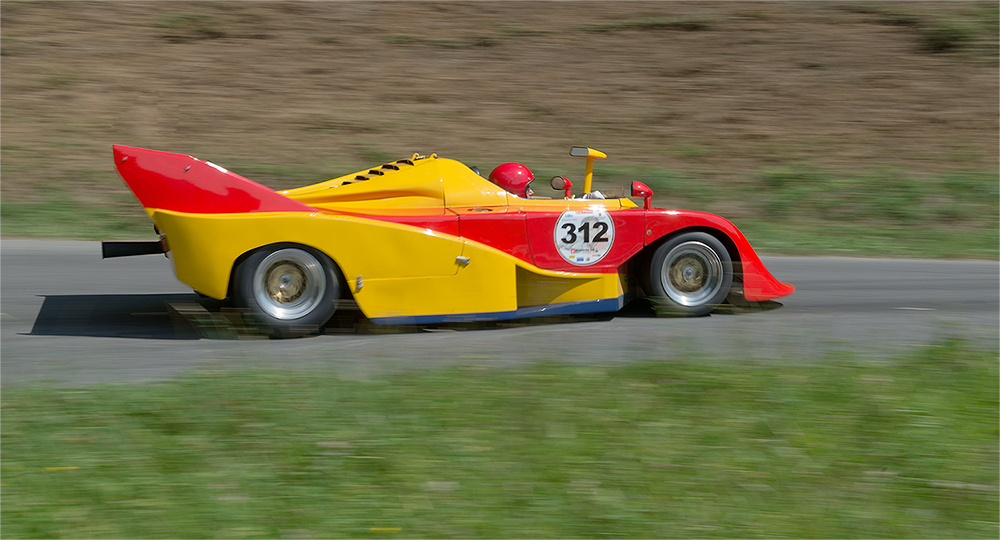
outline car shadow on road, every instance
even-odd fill
[[[631,318],[651,318],[660,317],[669,318],[688,317],[688,315],[678,314],[662,304],[648,298],[639,298],[625,305],[622,310],[616,313],[614,317]],[[739,298],[731,298],[722,304],[715,307],[711,315],[715,316],[736,315],[755,313],[773,310],[783,307],[782,303],[775,301],[750,302]]]
[[[200,297],[195,294],[135,294],[131,295],[80,295],[46,296],[29,335],[108,337],[146,339],[194,340],[204,337],[177,306],[201,306]]]
[[[233,307],[223,301],[214,300],[194,293],[182,294],[76,295],[46,296],[29,335],[44,336],[73,336],[168,340],[189,340],[208,339],[223,340],[246,339],[268,339],[267,330],[259,326],[245,310]],[[322,332],[327,333],[372,333],[352,301],[342,307]],[[415,332],[419,329],[389,328],[379,333]]]
[[[267,334],[244,311],[193,293],[181,294],[84,295],[46,296],[29,335],[107,337],[137,339],[181,340],[216,339],[268,339]],[[324,334],[388,334],[447,331],[504,329],[514,327],[605,321],[618,317],[629,318],[645,318],[663,316],[648,300],[639,299],[628,304],[619,312],[529,318],[506,321],[379,326],[368,321],[353,302],[343,302],[336,315],[319,333]],[[770,302],[752,306],[726,306],[717,310],[721,314],[734,314],[775,309],[780,303]]]

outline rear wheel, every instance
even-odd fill
[[[649,281],[651,292],[656,303],[670,313],[692,316],[706,315],[723,302],[729,293],[733,278],[732,260],[728,252],[719,240],[707,233],[693,232],[679,235],[665,242],[654,252],[649,269]]]
[[[235,300],[240,306],[248,309],[268,334],[277,337],[292,337],[316,333],[331,317],[336,310],[339,296],[339,276],[334,264],[327,256],[310,248],[292,244],[281,244],[263,248],[253,253],[237,266],[234,278]]]

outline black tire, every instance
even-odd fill
[[[656,249],[650,263],[648,278],[652,300],[662,310],[674,315],[697,316],[708,315],[727,298],[731,288],[733,279],[733,265],[729,253],[718,239],[707,233],[691,232],[682,234],[668,240]]]
[[[340,295],[340,278],[335,265],[327,256],[311,248],[295,244],[275,244],[255,251],[237,266],[234,273],[234,299],[237,305],[247,309],[260,325],[263,332],[274,337],[296,337],[316,333],[332,316],[337,308]]]

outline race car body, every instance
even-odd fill
[[[708,213],[651,208],[649,189],[636,181],[631,194],[645,198],[644,208],[627,198],[526,198],[507,192],[457,160],[417,155],[313,185],[277,192],[213,164],[190,156],[116,145],[113,152],[119,173],[151,217],[180,280],[207,297],[231,300],[252,311],[272,334],[282,336],[315,332],[329,319],[343,300],[353,299],[366,317],[378,325],[507,319],[533,316],[618,311],[628,299],[643,294],[659,297],[682,314],[704,315],[732,294],[753,302],[788,296],[795,288],[772,277],[740,231],[725,219]],[[578,147],[571,154],[588,158],[587,192],[592,161],[602,153]]]

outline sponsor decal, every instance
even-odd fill
[[[594,264],[603,259],[612,248],[614,241],[614,224],[608,212],[601,207],[582,210],[566,211],[561,214],[556,223],[553,237],[556,248],[562,258],[569,263],[578,266],[586,266]]]

